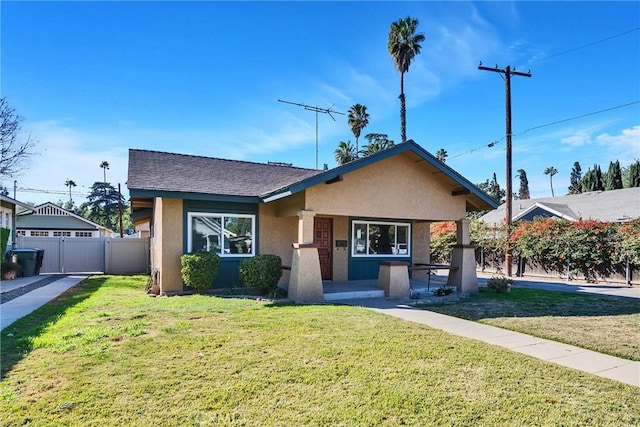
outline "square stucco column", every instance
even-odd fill
[[[288,291],[288,297],[295,301],[318,302],[322,302],[324,299],[321,273],[317,247],[313,243],[313,231],[315,212],[306,210],[298,211],[298,236],[299,242],[293,244],[293,251],[290,277]]]
[[[456,222],[457,228],[457,243],[453,250],[451,264],[459,268],[456,270],[450,270],[447,283],[448,285],[456,287],[458,292],[473,293],[478,292],[478,284],[476,271],[475,252],[475,245],[471,245],[470,239],[469,228],[470,223],[469,220],[463,219]]]

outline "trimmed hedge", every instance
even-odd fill
[[[4,256],[6,252],[7,245],[10,234],[10,229],[8,228],[4,227],[0,228],[0,258],[4,258]]]
[[[277,288],[277,284],[282,274],[282,266],[281,259],[278,255],[263,254],[242,260],[239,266],[239,275],[241,280],[245,286],[259,289],[262,293],[266,294],[273,291]]]
[[[196,293],[201,293],[208,289],[217,277],[220,259],[219,255],[209,252],[197,252],[193,253],[183,254],[180,259],[181,261],[181,269],[182,277],[186,285],[194,289]]]

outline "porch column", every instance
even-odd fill
[[[456,221],[457,231],[457,243],[453,250],[451,264],[459,268],[456,270],[450,270],[448,278],[447,284],[451,286],[456,286],[458,292],[473,293],[478,292],[478,284],[476,272],[475,251],[475,245],[472,245],[470,241],[469,229],[470,221],[466,219]]]
[[[293,251],[290,277],[288,291],[289,298],[295,301],[322,302],[324,299],[321,273],[317,247],[313,243],[313,234],[315,211],[303,210],[298,212],[298,242],[293,244]]]

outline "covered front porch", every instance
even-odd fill
[[[373,298],[386,296],[384,290],[379,288],[377,279],[372,279],[368,280],[336,281],[322,281],[323,301],[327,302],[360,298]],[[436,290],[447,285],[448,274],[431,274],[430,279],[426,278],[410,278],[411,298],[428,298],[435,295]],[[281,284],[280,287],[288,290],[288,284]]]

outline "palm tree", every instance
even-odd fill
[[[350,141],[345,142],[341,141],[338,146],[338,148],[334,151],[335,159],[338,165],[342,165],[352,161],[357,158],[355,148]]]
[[[387,134],[374,133],[370,133],[365,135],[365,139],[367,139],[369,143],[363,147],[363,148],[360,152],[364,157],[369,156],[375,153],[389,148],[395,145],[393,140],[389,140]]]
[[[554,192],[553,190],[552,177],[559,172],[557,170],[555,167],[551,166],[546,168],[545,167],[544,173],[545,175],[549,175],[550,177],[550,184],[552,195],[553,198],[554,196]]]
[[[106,183],[106,170],[109,169],[109,164],[107,161],[103,161],[100,165],[101,168],[103,168],[103,182]]]
[[[448,153],[447,152],[443,147],[436,152],[435,157],[440,161],[444,163],[446,161],[446,157],[448,157]]]
[[[369,117],[366,106],[361,104],[355,104],[349,109],[348,114],[348,123],[354,135],[356,143],[355,148],[356,156],[357,158],[359,147],[358,140],[362,129],[368,125]]]
[[[406,108],[404,90],[404,73],[408,72],[411,62],[416,55],[420,53],[421,43],[425,40],[425,36],[421,33],[415,34],[419,21],[408,16],[391,24],[388,36],[387,48],[394,61],[397,70],[401,73],[400,92],[399,98],[400,102],[401,136],[401,142],[406,142]]]
[[[73,180],[69,179],[67,179],[64,184],[66,186],[69,188],[69,204],[71,205],[72,203],[71,188],[77,186],[75,182]]]

